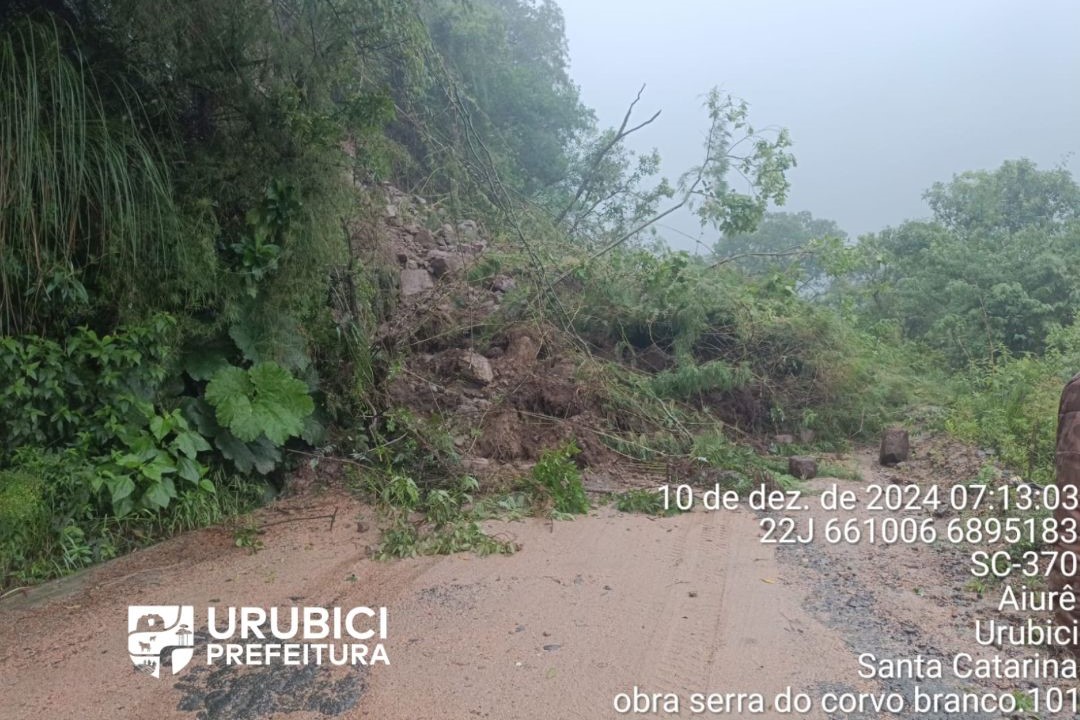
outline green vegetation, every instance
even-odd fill
[[[971,365],[994,366],[1004,355],[1043,354],[1055,329],[1071,325],[1076,312],[1077,261],[1080,257],[1080,189],[1066,170],[1039,170],[1030,160],[1008,161],[995,171],[965,172],[948,183],[937,183],[924,194],[934,216],[930,222],[911,222],[860,239],[852,287],[867,319],[894,324],[906,337],[921,341],[941,353],[956,369]]]
[[[451,489],[431,489],[421,498],[420,487],[408,476],[395,475],[382,485],[379,495],[379,507],[387,523],[376,557],[383,559],[411,557],[419,555],[436,555],[470,551],[480,555],[513,553],[516,548],[512,542],[489,536],[481,528],[471,507],[473,502],[472,494],[478,489],[477,480],[467,476]]]
[[[530,485],[536,504],[550,503],[553,513],[563,516],[588,513],[590,506],[582,481],[581,474],[573,459],[580,451],[574,443],[570,442],[557,449],[548,450],[542,453],[539,460],[533,468]]]
[[[481,518],[541,513],[562,517],[589,511],[581,470],[591,463],[632,462],[659,472],[682,463],[732,472],[725,480],[741,487],[768,472],[781,484],[794,482],[749,442],[768,434],[806,432],[820,451],[874,438],[886,422],[925,421],[990,449],[1010,470],[1042,483],[1052,478],[1055,407],[1059,386],[1079,365],[1080,189],[1068,173],[1019,160],[936,184],[925,195],[934,216],[850,241],[831,220],[781,212],[795,160],[787,131],[754,129],[749,104],[712,89],[704,96],[701,161],[671,181],[659,176],[659,153],[634,154],[625,139],[652,120],[633,118],[640,94],[618,128],[600,128],[571,79],[561,11],[552,0],[347,0],[321,4],[294,0],[89,0],[78,3],[20,3],[0,14],[0,518],[0,588],[60,575],[167,535],[243,513],[285,486],[297,453],[333,454],[363,468],[360,484],[386,521],[379,556],[514,550],[513,543],[484,534]],[[400,259],[386,257],[386,182],[427,200],[404,220],[427,233],[476,219],[488,245],[460,283],[476,294],[509,279],[484,318],[452,319],[405,338],[393,335]],[[522,327],[533,331],[546,365],[513,389],[498,388],[465,433],[439,402],[418,409],[392,391],[419,354],[448,349],[498,355]],[[532,470],[483,499],[463,460],[497,417],[508,422],[581,422],[551,434],[511,428]],[[688,209],[718,238],[709,258],[670,251],[654,242],[659,220]],[[616,500],[621,509],[656,513],[656,497],[629,492]],[[476,298],[464,292],[428,311],[460,310]],[[237,545],[257,551],[256,529],[237,530]],[[555,359],[574,365],[572,376],[555,373]]]
[[[675,505],[665,508],[662,494],[654,490],[636,489],[617,494],[615,501],[615,508],[622,512],[645,514],[659,516],[673,516],[681,512]]]

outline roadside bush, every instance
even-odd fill
[[[16,449],[24,446],[59,447],[79,444],[91,452],[109,444],[119,429],[137,421],[141,412],[140,404],[152,401],[168,374],[167,364],[175,346],[175,320],[169,315],[158,315],[143,323],[125,325],[113,333],[102,335],[86,327],[76,328],[63,342],[36,336],[0,337],[0,424],[7,433],[6,442],[0,448],[0,465],[9,460]]]
[[[676,515],[683,511],[673,505],[665,508],[662,494],[655,490],[643,489],[635,489],[618,494],[615,501],[615,508],[621,512],[636,513],[666,517]]]
[[[559,448],[544,451],[532,471],[531,482],[535,491],[542,496],[549,498],[554,512],[565,514],[586,514],[590,508],[579,469],[572,459],[581,451],[572,441]]]
[[[1058,400],[1063,386],[1070,374],[1058,365],[1059,356],[1042,359],[1033,357],[1005,359],[991,368],[974,368],[958,381],[956,399],[944,425],[946,429],[960,437],[995,451],[1003,465],[1031,481],[1043,484],[1053,482]]]

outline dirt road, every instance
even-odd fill
[[[986,605],[962,589],[964,570],[946,550],[927,546],[872,548],[814,545],[783,549],[760,543],[759,515],[749,510],[695,512],[661,520],[602,508],[571,522],[532,520],[490,526],[522,544],[515,556],[480,558],[464,555],[381,563],[368,559],[367,547],[377,541],[367,509],[343,494],[329,494],[279,503],[259,514],[268,526],[263,549],[252,555],[234,546],[232,534],[219,528],[193,533],[0,603],[0,713],[6,718],[195,718],[241,720],[332,717],[413,720],[478,717],[499,720],[615,717],[619,693],[673,693],[681,699],[680,712],[640,713],[637,717],[689,717],[692,693],[759,693],[768,701],[760,714],[731,702],[703,716],[782,717],[769,706],[784,688],[812,694],[887,690],[890,682],[859,680],[857,653],[947,653],[970,646],[970,615]],[[388,666],[334,668],[206,666],[203,656],[175,677],[156,679],[137,673],[126,651],[128,604],[216,606],[388,606]],[[276,522],[337,512],[332,529],[328,519]],[[854,481],[816,480],[810,490]],[[843,717],[886,717],[886,713],[856,712]],[[864,457],[866,472],[877,472]],[[816,708],[809,717],[828,716]]]

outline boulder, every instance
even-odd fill
[[[432,273],[436,278],[440,278],[445,275],[457,273],[463,269],[465,265],[464,259],[458,254],[441,250],[431,250],[428,255],[428,262]]]
[[[516,369],[522,369],[527,367],[537,360],[540,350],[540,344],[525,332],[519,332],[512,335],[503,358],[504,366]]]
[[[788,473],[793,476],[800,479],[813,479],[817,474],[817,463],[815,458],[808,456],[791,456],[788,460]]]
[[[457,243],[457,233],[451,224],[443,224],[438,232],[437,239],[438,244],[443,246],[456,245]]]
[[[425,249],[434,249],[438,244],[434,235],[427,228],[421,227],[415,233],[415,240]]]
[[[400,276],[400,285],[401,297],[406,298],[421,293],[433,287],[434,285],[431,277],[427,270],[411,268],[401,270]]]
[[[880,465],[895,465],[908,459],[910,449],[908,432],[902,428],[892,427],[884,430],[880,444],[879,459]]]
[[[461,358],[460,369],[462,376],[469,381],[484,385],[491,383],[494,379],[494,374],[489,361],[486,357],[475,352],[467,351]]]
[[[787,445],[794,444],[795,440],[794,436],[790,434],[778,434],[774,436],[773,440],[776,445]]]

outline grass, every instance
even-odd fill
[[[35,583],[66,575],[98,562],[108,560],[128,551],[160,541],[184,532],[213,525],[250,511],[263,502],[266,488],[262,481],[253,481],[218,473],[213,479],[216,489],[215,493],[197,492],[183,494],[172,503],[167,512],[142,510],[120,518],[109,516],[70,521],[58,528],[45,526],[37,529],[34,536],[21,538],[25,546],[21,549],[10,543],[0,543],[0,587],[14,583]],[[83,515],[93,513],[88,505],[82,511]]]
[[[818,464],[818,476],[829,477],[846,480],[857,481],[861,481],[863,478],[861,474],[857,469],[846,463],[837,461],[820,461]]]
[[[0,199],[9,198],[0,217],[0,334],[15,334],[40,330],[57,303],[69,308],[87,302],[87,273],[91,272],[113,292],[122,293],[184,244],[173,240],[168,229],[178,217],[166,168],[159,152],[136,133],[130,119],[140,116],[139,108],[128,106],[127,120],[119,121],[106,111],[91,75],[63,50],[68,31],[60,25],[23,21],[0,36],[0,121],[0,145],[9,150],[0,154]]]
[[[680,514],[682,511],[673,505],[665,508],[662,494],[656,490],[642,489],[634,489],[615,495],[615,506],[618,511],[629,513],[638,513],[656,516],[668,517]]]

